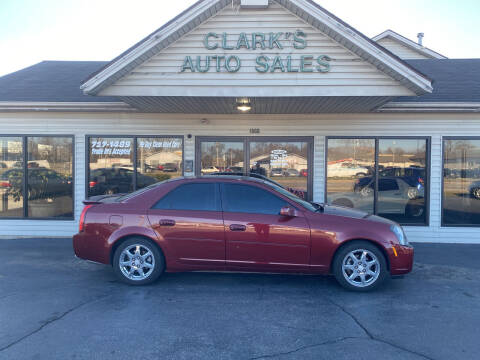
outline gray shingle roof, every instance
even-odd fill
[[[409,64],[428,76],[433,79],[433,85],[434,91],[430,94],[423,95],[419,97],[399,97],[393,101],[396,102],[480,102],[480,59],[426,59],[424,60],[406,60]]]
[[[80,88],[82,81],[92,73],[107,63],[99,61],[44,61],[13,73],[0,77],[0,101],[18,101],[41,102],[117,102],[120,101],[114,97],[97,97],[84,95]]]
[[[80,89],[80,85],[84,79],[108,63],[100,61],[45,61],[0,78],[0,101],[60,102],[115,102],[120,100],[115,97],[93,96],[84,95]],[[393,102],[480,102],[480,59],[429,59],[427,60],[407,60],[409,64],[434,80],[434,93],[416,97],[399,97]]]

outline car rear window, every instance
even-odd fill
[[[179,186],[171,191],[158,201],[153,207],[153,209],[168,210],[182,210],[205,211],[221,211],[220,208],[219,194],[217,190],[217,185],[214,183],[196,183],[192,184],[184,184]]]

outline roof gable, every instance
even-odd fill
[[[372,39],[382,46],[403,59],[446,59],[448,58],[407,38],[391,30],[386,30],[386,31],[376,36]]]
[[[165,87],[182,80],[180,73],[188,72],[192,66],[184,68],[177,62],[184,54],[181,49],[181,41],[192,46],[189,50],[192,55],[205,55],[210,54],[205,48],[201,49],[203,42],[200,37],[208,34],[207,30],[222,34],[222,27],[227,34],[231,28],[233,35],[240,35],[238,24],[247,10],[231,10],[232,0],[204,0],[198,2],[174,21],[168,24],[113,61],[82,85],[84,92],[90,94],[129,96],[164,96]],[[310,0],[271,0],[269,9],[263,10],[250,10],[250,19],[243,18],[245,24],[251,27],[246,33],[250,36],[255,32],[252,23],[256,24],[259,32],[287,33],[294,32],[296,28],[312,36],[314,62],[320,54],[329,56],[328,51],[332,50],[332,66],[342,66],[341,62],[359,63],[366,72],[373,71],[368,81],[370,85],[380,82],[385,85],[383,95],[390,96],[424,94],[432,91],[431,81],[397,57],[373,42]],[[311,76],[311,86],[303,73],[296,76],[284,70],[277,62],[277,71],[287,73],[276,77],[284,81],[284,90],[290,91],[293,86],[310,86],[311,91],[301,93],[310,96],[338,96],[339,92],[327,91],[327,87],[342,86],[344,91],[350,80],[360,84],[357,90],[353,89],[351,93],[343,92],[344,96],[353,96],[357,95],[370,96],[381,95],[363,92],[360,79],[355,71],[342,79],[337,71],[326,71],[322,79],[325,88],[314,87],[319,82]],[[290,17],[284,24],[294,23],[291,30],[274,29],[268,23],[270,16],[276,13],[280,16]],[[216,83],[225,82],[226,87],[232,88],[231,79],[242,81],[243,72],[236,72],[229,77],[217,78]],[[218,96],[218,93],[211,92],[205,93],[205,88],[198,88],[199,92],[191,91],[176,93],[186,96]],[[285,51],[264,50],[267,57],[283,56],[284,67],[291,47]],[[249,88],[224,95],[268,96],[272,93],[251,92]],[[118,86],[133,86],[132,81],[140,79],[143,75],[145,82],[137,82],[137,88],[130,94],[120,91]],[[167,71],[153,71],[151,64],[163,62]],[[306,49],[295,49],[295,55],[299,57],[309,55]],[[168,59],[177,61],[176,69],[166,63]],[[253,87],[259,84],[253,77],[243,82],[251,81]],[[230,22],[217,19],[221,16],[230,18]],[[247,65],[254,65],[251,59],[245,59]],[[204,76],[210,86],[213,80]],[[203,53],[195,54],[195,47]],[[231,11],[237,11],[237,18]],[[186,88],[192,84],[185,82]],[[232,45],[226,40],[227,47]],[[233,4],[238,4],[238,0],[234,0]],[[217,26],[210,26],[217,21]],[[281,20],[277,25],[284,25]],[[270,86],[265,81],[262,85]],[[191,75],[199,76],[199,72]],[[295,76],[299,82],[295,84]],[[289,77],[292,82],[286,82]]]

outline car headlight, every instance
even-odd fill
[[[405,234],[401,226],[397,225],[392,225],[390,228],[391,230],[396,236],[398,240],[400,245],[404,246],[408,246],[409,244],[409,243]]]

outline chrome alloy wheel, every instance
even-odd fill
[[[119,266],[122,273],[125,277],[131,280],[138,281],[146,279],[151,275],[155,268],[155,258],[153,253],[147,246],[139,244],[135,244],[127,247],[120,253]]]
[[[374,283],[378,278],[380,274],[380,263],[375,255],[370,251],[362,249],[357,249],[347,254],[342,262],[342,274],[348,283],[356,287],[367,287]]]

